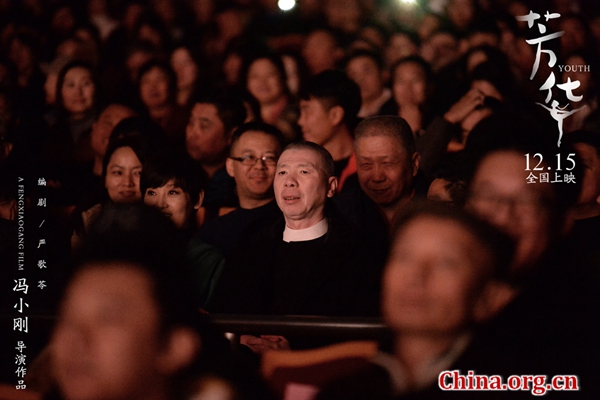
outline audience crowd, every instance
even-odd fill
[[[2,315],[14,315],[14,281],[42,276],[48,287],[27,298],[33,313],[57,319],[51,333],[33,338],[25,383],[44,397],[68,400],[201,399],[269,399],[277,396],[261,378],[257,365],[266,352],[313,349],[337,343],[340,339],[266,332],[241,335],[234,347],[206,321],[205,314],[382,318],[391,333],[365,365],[322,385],[316,399],[518,398],[531,392],[442,392],[437,378],[445,369],[493,375],[577,375],[579,390],[567,395],[599,399],[600,234],[600,3],[582,0],[297,0],[287,12],[278,0],[9,0],[0,2],[0,300]],[[0,382],[14,382],[12,327],[2,327]],[[24,244],[25,272],[17,270]]]

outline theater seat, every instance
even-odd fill
[[[262,375],[274,391],[277,396],[286,400],[310,399],[317,392],[319,388],[330,382],[351,374],[367,366],[370,359],[374,357],[378,349],[377,341],[351,341],[311,350],[293,351],[269,351],[263,354],[261,362]]]

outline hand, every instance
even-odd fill
[[[289,341],[282,336],[268,335],[262,335],[258,337],[250,335],[242,335],[240,338],[240,343],[249,347],[254,353],[261,354],[268,350],[289,350],[290,348]]]
[[[460,124],[471,112],[484,103],[485,95],[481,91],[476,88],[472,88],[447,111],[444,115],[444,119],[453,124]]]

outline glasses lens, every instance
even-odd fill
[[[272,156],[265,156],[267,157],[263,157],[263,162],[264,160],[265,165],[269,166],[273,166],[276,165],[276,158]]]
[[[246,156],[242,157],[242,164],[244,165],[251,166],[255,164],[257,159],[253,156]]]

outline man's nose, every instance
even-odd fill
[[[259,157],[256,161],[254,165],[253,164],[253,168],[258,169],[266,169],[266,161]]]
[[[385,181],[386,177],[386,176],[382,167],[378,165],[374,165],[373,167],[372,174],[372,181],[379,182]]]
[[[305,120],[305,113],[301,111],[297,123],[301,128],[304,124]]]
[[[284,184],[287,187],[296,187],[297,185],[297,181],[290,173],[286,178]]]

